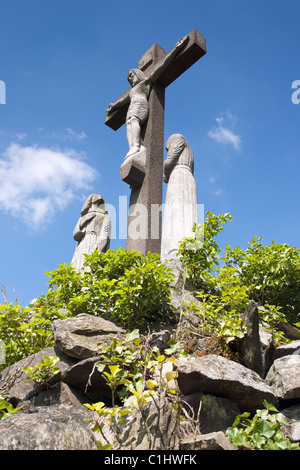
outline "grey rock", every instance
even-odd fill
[[[293,442],[300,442],[300,405],[294,405],[285,409],[281,410],[281,412],[285,417],[289,423],[289,426],[283,425],[280,426],[282,433],[285,439],[289,439]]]
[[[198,315],[194,315],[188,311],[187,305],[193,302],[198,306],[202,305],[197,298],[196,288],[189,279],[184,277],[184,269],[181,263],[178,259],[165,260],[164,264],[172,270],[174,276],[174,280],[170,288],[170,296],[172,305],[177,312],[179,317],[181,312],[184,312],[180,324],[183,329],[186,325],[188,329],[197,329],[201,322]]]
[[[102,375],[98,370],[96,366],[97,362],[99,362],[98,356],[86,359],[79,362],[72,366],[62,377],[62,381],[82,394],[86,395],[91,402],[105,401],[110,395],[109,389]]]
[[[164,351],[168,346],[168,342],[169,342],[171,338],[171,334],[169,330],[162,330],[164,331],[150,333],[149,342],[151,348],[156,347],[157,347],[162,354]]]
[[[276,348],[273,354],[273,361],[287,355],[300,355],[300,340],[299,340],[286,344],[282,345]]]
[[[56,406],[36,408],[36,413],[26,413],[18,412],[0,421],[0,450],[98,450],[98,444],[86,420],[91,415],[84,410],[68,406],[58,405]]]
[[[117,432],[115,424],[112,428],[106,424],[102,429],[102,433],[105,437],[113,446],[113,450],[155,450],[178,449],[180,436],[180,420],[179,413],[173,409],[169,401],[165,398],[153,397],[149,398],[141,405],[136,405],[136,399],[133,395],[125,401],[123,409],[129,409],[130,413],[122,417],[122,421]],[[100,433],[95,433],[96,439],[105,444],[103,437]],[[142,412],[136,410],[136,406],[141,406]],[[97,423],[97,415],[95,418]]]
[[[270,403],[277,406],[277,399],[271,387],[256,373],[240,364],[217,355],[209,355],[197,358],[180,358],[177,365],[178,377],[178,385],[182,393],[186,395],[197,392],[201,392],[221,397],[227,398],[235,402],[242,412],[246,411],[253,412],[260,408],[263,408],[263,400],[265,399]]]
[[[97,350],[103,344],[109,343],[113,337],[122,337],[124,330],[113,323],[97,316],[82,313],[75,317],[62,320],[55,320],[52,325],[52,330],[56,344],[60,349],[61,351],[70,356],[79,359],[85,359],[94,356]]]
[[[237,415],[240,414],[240,410],[234,402],[228,399],[211,395],[204,394],[200,392],[198,392],[181,397],[182,404],[188,415],[198,422],[200,434],[207,434],[213,432],[224,431],[232,425]]]
[[[285,356],[275,360],[268,373],[266,377],[266,381],[272,389],[275,395],[281,400],[296,400],[300,402],[300,355],[291,355],[289,356]]]
[[[277,326],[280,330],[284,332],[285,337],[291,340],[299,340],[300,338],[300,330],[287,322],[279,322],[277,325]]]
[[[242,318],[243,323],[246,328],[246,335],[242,338],[241,343],[243,362],[246,367],[258,373],[262,378],[264,375],[265,369],[264,365],[262,349],[259,332],[259,315],[257,305],[254,301],[251,300],[248,305],[246,311],[243,313]]]
[[[224,432],[218,431],[220,432],[215,432],[211,433],[198,435],[194,437],[185,438],[180,444],[180,450],[185,450],[189,451],[194,450],[236,450],[227,437]]]
[[[267,373],[273,362],[273,354],[275,349],[274,344],[273,336],[272,333],[270,333],[268,329],[263,327],[260,327],[259,334],[261,346],[262,353],[263,367],[263,377],[265,377]]]
[[[78,392],[74,389],[63,382],[59,382],[53,387],[47,390],[43,391],[36,396],[31,399],[31,403],[33,407],[45,406],[64,405],[69,406],[80,407],[84,404],[88,402],[88,400],[86,396]]]
[[[24,368],[33,366],[41,362],[43,356],[57,356],[60,360],[54,365],[60,369],[60,373],[54,376],[52,383],[56,383],[60,381],[63,374],[72,366],[78,362],[63,353],[56,347],[50,347],[17,362],[3,370],[0,382],[0,393],[6,395],[6,399],[15,406],[20,402],[28,400],[43,391],[44,385],[36,383],[33,379],[27,380],[28,374],[22,371]]]

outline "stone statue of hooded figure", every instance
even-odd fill
[[[164,164],[164,180],[168,185],[166,196],[163,225],[162,236],[161,257],[162,261],[173,259],[175,258],[179,247],[179,242],[185,237],[190,237],[194,236],[192,229],[194,223],[197,223],[197,192],[196,183],[193,175],[194,169],[194,159],[192,151],[182,135],[178,134],[172,134],[166,142],[167,157]]]
[[[91,254],[96,250],[104,252],[108,250],[110,245],[111,225],[111,220],[104,200],[102,196],[97,194],[91,194],[86,200],[81,211],[81,216],[77,223],[73,232],[73,237],[77,242],[77,244],[72,261],[72,264],[77,271],[82,271],[85,259],[84,254]]]

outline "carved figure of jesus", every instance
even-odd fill
[[[129,148],[126,158],[140,151],[142,145],[141,138],[141,127],[148,117],[149,111],[148,97],[149,97],[151,86],[183,47],[187,44],[189,37],[188,35],[176,42],[176,46],[166,55],[164,59],[154,70],[148,77],[139,69],[132,69],[127,73],[127,78],[132,88],[129,93],[129,94],[113,103],[110,104],[107,109],[107,113],[110,113],[117,108],[129,103],[129,105],[126,117],[126,131]]]

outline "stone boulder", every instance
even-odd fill
[[[79,359],[86,359],[95,355],[96,352],[102,344],[109,344],[113,337],[123,338],[125,331],[113,323],[97,316],[82,313],[75,317],[62,320],[55,320],[52,325],[52,330],[55,342],[62,352],[72,357]]]
[[[289,439],[293,442],[300,442],[300,404],[298,405],[294,405],[285,409],[281,410],[281,412],[285,417],[289,423],[289,425],[288,426],[282,425],[281,426],[282,433],[285,439]]]
[[[296,340],[298,341],[293,341],[290,343],[285,344],[278,347],[274,350],[273,355],[273,361],[287,355],[300,355],[300,340]]]
[[[106,401],[110,395],[109,387],[106,384],[105,380],[95,365],[99,362],[99,358],[96,355],[95,357],[86,359],[78,362],[68,369],[62,378],[63,382],[87,397],[88,401],[95,403],[99,401]]]
[[[197,392],[192,394],[183,396],[181,398],[182,405],[185,410],[187,415],[193,418],[198,424],[199,431],[202,434],[207,434],[213,432],[224,431],[228,428],[231,427],[237,415],[241,414],[240,410],[236,404],[227,398],[217,397],[199,392]]]
[[[247,411],[254,413],[257,409],[263,408],[263,402],[265,398],[270,403],[277,406],[278,401],[272,389],[258,374],[240,364],[217,355],[209,355],[196,358],[192,357],[179,359],[177,367],[178,377],[178,385],[181,391],[185,395],[200,392],[226,398],[235,402],[242,412]]]
[[[37,395],[30,399],[30,410],[34,407],[61,405],[81,407],[88,402],[87,397],[63,382],[58,382],[55,386],[43,391]],[[27,403],[25,402],[22,406],[22,412]]]
[[[0,450],[98,450],[98,444],[87,420],[90,415],[87,411],[70,406],[58,405],[47,407],[37,407],[34,413],[26,413],[18,412],[0,421]]]
[[[113,428],[109,425],[105,423],[101,433],[95,433],[96,438],[103,444],[107,443],[106,440],[113,445],[113,450],[132,450],[136,451],[145,450],[160,450],[173,449],[178,450],[180,438],[180,416],[178,411],[174,409],[169,401],[164,398],[154,397],[146,398],[144,403],[138,405],[135,397],[131,395],[124,403],[124,405],[120,412],[125,409],[129,410],[129,413],[121,416],[120,414],[115,417],[115,422],[121,418],[121,422],[118,426],[114,423]],[[99,424],[103,421],[96,415],[94,415],[94,422]]]
[[[259,332],[259,314],[257,305],[254,301],[250,301],[245,312],[243,313],[242,318],[243,323],[246,329],[246,335],[242,338],[241,343],[243,362],[246,367],[258,373],[263,378],[265,370],[262,349]]]
[[[278,397],[279,400],[291,400],[300,402],[300,356],[298,355],[288,355],[275,360],[266,377],[266,381],[272,389],[274,394]]]
[[[218,431],[220,432],[215,432],[211,433],[198,435],[194,437],[191,437],[183,439],[180,444],[180,450],[190,451],[195,450],[229,450],[231,451],[236,449],[230,442],[224,432]]]

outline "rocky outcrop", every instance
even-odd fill
[[[227,437],[224,432],[218,431],[220,432],[215,432],[207,434],[203,434],[199,435],[195,438],[187,438],[183,439],[180,445],[180,450],[192,451],[193,450],[228,450],[233,451],[231,450],[236,450]]]
[[[124,330],[111,322],[98,317],[83,313],[78,315],[74,318],[69,318],[62,320],[55,320],[52,325],[52,330],[55,342],[61,351],[70,356],[79,359],[86,359],[92,357],[102,344],[109,344],[112,337],[124,337]]]
[[[215,354],[207,354],[203,345],[186,358],[177,358],[177,364],[165,362],[161,377],[164,381],[170,371],[177,372],[168,386],[179,389],[179,401],[176,405],[167,399],[150,398],[140,412],[133,396],[128,398],[120,412],[126,408],[130,411],[119,420],[117,437],[107,422],[103,431],[114,449],[133,450],[170,448],[188,450],[233,450],[225,434],[226,430],[232,425],[237,414],[246,411],[253,413],[263,406],[264,399],[279,408],[291,424],[283,427],[284,436],[295,442],[300,441],[300,368],[299,341],[275,349],[267,334],[265,342],[260,331],[259,340],[257,334],[253,336],[257,349],[262,355],[253,354],[266,369],[266,376],[251,369],[257,362],[247,363],[250,367]],[[11,449],[26,449],[30,450],[47,449],[57,450],[66,449],[98,449],[97,440],[101,440],[99,435],[91,430],[91,424],[99,419],[95,413],[83,405],[102,401],[109,405],[110,390],[96,365],[100,358],[97,354],[99,345],[110,342],[112,337],[124,338],[124,331],[110,322],[85,314],[53,323],[53,333],[56,345],[22,360],[3,370],[0,379],[0,391],[12,405],[20,407],[20,411],[0,421],[0,450]],[[39,363],[44,356],[58,356],[60,373],[54,376],[48,388],[37,384],[33,379],[25,380],[28,376],[22,369]],[[148,334],[148,345],[156,345],[163,354],[171,334],[168,330]],[[179,419],[178,409],[184,419]],[[160,377],[157,370],[154,379]]]
[[[15,363],[2,371],[0,381],[0,394],[6,395],[6,400],[16,406],[28,400],[42,392],[44,388],[44,385],[38,384],[32,379],[28,380],[28,375],[22,370],[27,367],[32,367],[41,362],[43,356],[56,356],[60,359],[56,366],[60,370],[59,374],[54,377],[52,384],[59,382],[62,378],[65,372],[77,362],[74,359],[64,354],[57,346],[46,349],[35,354],[31,355],[24,359]]]
[[[0,422],[1,431],[0,434],[0,450],[97,450],[98,446],[97,441],[90,428],[86,420],[88,416],[84,409],[72,406],[58,405],[35,408],[35,412],[27,413],[20,412],[6,418]]]
[[[197,358],[192,357],[180,360],[177,367],[178,377],[178,385],[184,395],[200,391],[206,393],[227,398],[235,402],[242,412],[246,411],[253,412],[260,408],[263,408],[263,399],[276,406],[278,401],[270,386],[256,373],[240,364],[217,355],[209,355]]]
[[[266,377],[266,381],[279,399],[283,402],[290,401],[300,401],[300,356],[298,355],[288,355],[275,360]]]

